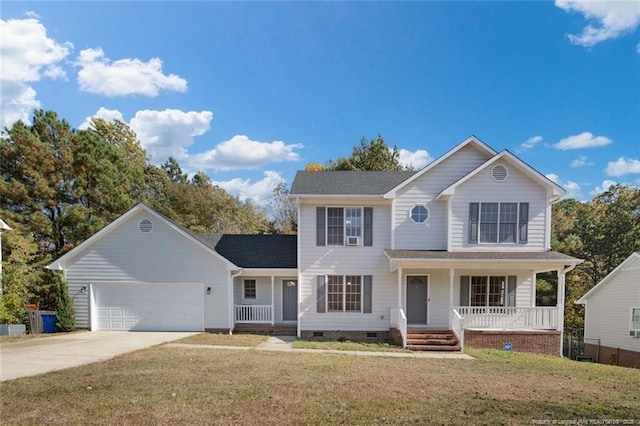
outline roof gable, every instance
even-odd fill
[[[586,304],[587,300],[603,288],[615,278],[619,273],[623,271],[629,266],[635,262],[640,261],[640,252],[634,252],[611,272],[583,296],[574,303],[579,304]]]
[[[225,263],[228,269],[237,269],[237,266],[215,251],[215,249],[204,243],[195,237],[194,234],[176,224],[169,219],[143,204],[139,204],[134,207],[71,250],[60,257],[50,264],[46,266],[47,269],[54,270],[59,270],[63,269],[67,262],[88,249],[96,243],[127,222],[139,212],[143,212],[161,221],[169,227]]]
[[[507,162],[511,165],[516,167],[526,175],[546,188],[551,189],[554,200],[559,198],[567,192],[564,189],[549,179],[507,150],[503,150],[469,173],[440,192],[436,198],[438,199],[455,194],[457,187],[475,176],[482,171],[501,161]]]
[[[452,156],[465,147],[471,145],[491,156],[496,155],[496,151],[476,137],[477,136],[472,135],[440,157],[407,179],[391,189],[385,194],[385,198],[394,198],[398,190],[399,190],[428,172],[448,158]]]

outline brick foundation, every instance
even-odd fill
[[[524,352],[548,355],[560,356],[560,342],[561,336],[559,331],[505,331],[483,330],[464,330],[464,345],[474,348],[490,348],[503,350],[506,342],[511,343],[511,350],[517,352]]]
[[[390,341],[390,331],[323,331],[301,330],[301,336],[304,339],[329,339],[333,340],[342,338],[354,341]]]
[[[395,328],[391,328],[389,332],[391,342],[396,345],[399,346],[403,346],[403,342],[402,335],[399,329]]]
[[[244,323],[240,324],[236,324],[233,331],[235,333],[249,333],[271,335],[290,335],[295,336],[297,333],[297,325],[293,324],[294,325],[277,324],[273,325],[269,324],[259,324]]]
[[[590,357],[602,364],[623,366],[622,367],[640,368],[640,352],[632,351],[623,349],[604,346],[601,346],[585,343],[584,348],[584,355]]]
[[[225,328],[205,328],[205,332],[216,334],[228,334],[230,330]]]

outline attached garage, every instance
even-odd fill
[[[92,283],[90,288],[91,310],[91,331],[101,330],[164,331],[204,331],[204,284],[184,283]]]

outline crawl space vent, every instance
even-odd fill
[[[504,181],[506,180],[508,175],[508,171],[507,167],[501,164],[498,164],[491,169],[491,175],[494,180],[499,182]]]
[[[144,233],[148,233],[152,231],[153,227],[153,223],[150,219],[144,218],[146,219],[142,219],[139,223],[139,228],[140,232]]]

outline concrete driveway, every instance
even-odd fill
[[[31,376],[105,360],[126,353],[177,340],[198,333],[188,332],[80,332],[63,335],[28,339],[0,344],[0,382],[22,377]]]

